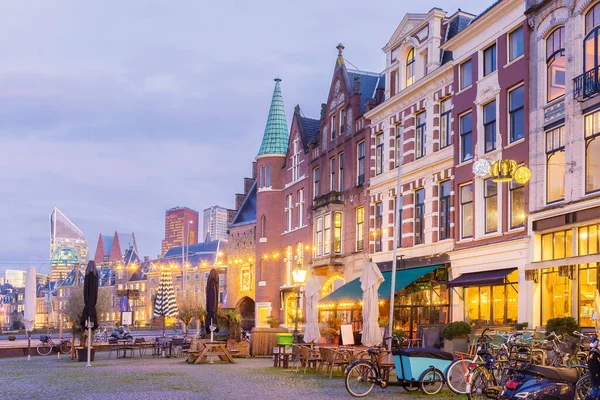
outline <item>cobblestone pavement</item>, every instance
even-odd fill
[[[92,367],[86,367],[84,363],[72,361],[64,355],[59,361],[55,355],[43,357],[35,356],[29,362],[24,358],[10,358],[0,359],[0,399],[14,400],[57,399],[122,399],[126,400],[149,399],[203,399],[218,400],[225,399],[250,400],[277,399],[290,400],[351,399],[346,391],[343,380],[339,375],[331,379],[311,373],[304,374],[286,370],[273,368],[271,359],[236,359],[236,364],[213,364],[191,365],[185,363],[183,358],[169,359],[158,359],[150,357],[127,359],[108,359],[108,353],[99,353]],[[409,395],[400,388],[376,389],[367,399],[386,399],[433,398],[418,393]],[[455,397],[447,389],[436,398]]]

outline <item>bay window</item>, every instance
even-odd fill
[[[324,235],[323,244],[323,255],[327,255],[331,253],[331,214],[326,214],[325,216],[324,214],[323,227],[323,237]]]

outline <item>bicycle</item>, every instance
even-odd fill
[[[106,342],[108,339],[108,335],[106,327],[101,331],[97,329],[95,333],[94,332],[94,337],[93,339],[94,343]]]
[[[72,345],[70,340],[61,338],[58,344],[53,341],[50,335],[40,335],[40,343],[36,349],[39,355],[45,356],[50,354],[54,350],[63,354],[69,354],[72,349]]]

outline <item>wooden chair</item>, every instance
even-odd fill
[[[299,368],[300,366],[304,367],[304,374],[306,373],[306,369],[312,366],[316,371],[317,365],[321,360],[319,352],[315,350],[309,349],[311,348],[304,346],[300,346],[300,361]]]
[[[325,374],[328,370],[330,373],[330,378],[331,380],[334,367],[343,368],[349,364],[349,353],[336,350],[332,348],[321,348],[321,363],[319,369],[324,366],[325,370]]]

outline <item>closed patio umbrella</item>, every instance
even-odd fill
[[[88,331],[87,340],[87,366],[91,366],[91,331],[96,329],[98,327],[96,306],[98,295],[98,283],[99,285],[97,269],[94,260],[88,262],[85,274],[83,290],[84,306],[80,322],[81,327],[87,327]]]
[[[24,323],[28,338],[27,360],[30,361],[30,340],[31,332],[34,328],[36,312],[36,271],[35,267],[28,267],[24,297]]]
[[[209,328],[212,325],[216,326],[216,331],[218,331],[217,313],[219,301],[219,276],[217,270],[213,268],[210,270],[208,280],[207,278],[206,297],[206,308],[207,312],[206,323]],[[212,335],[213,331],[211,329],[211,342],[212,340]]]
[[[306,297],[306,322],[303,340],[307,343],[319,341],[321,337],[318,324],[318,303],[321,297],[321,285],[317,276],[313,275],[308,281],[306,285],[305,295]]]
[[[381,330],[378,323],[379,311],[379,304],[378,289],[380,285],[384,280],[383,276],[377,265],[373,262],[369,261],[365,266],[360,278],[361,286],[363,293],[363,302],[362,309],[363,323],[362,344],[366,346],[373,346],[381,343],[382,339],[381,334]]]
[[[156,293],[156,297],[154,305],[154,316],[163,316],[163,336],[165,336],[165,317],[173,317],[177,315],[178,311],[171,276],[165,271],[163,271],[160,279],[159,286]]]

